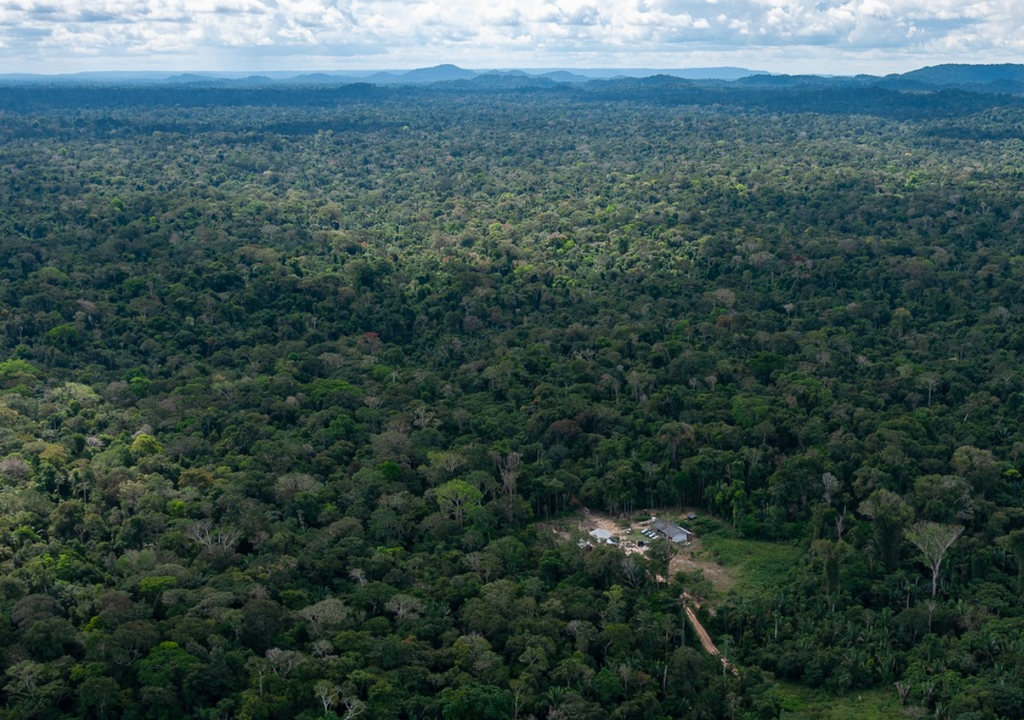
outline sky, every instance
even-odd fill
[[[512,68],[686,68],[735,66],[781,73],[888,74],[946,62],[973,63],[1024,62],[1024,0],[507,0],[498,3],[485,0],[0,0],[0,72],[60,73],[111,70],[235,71],[408,69],[450,63],[471,69]]]

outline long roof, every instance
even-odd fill
[[[651,528],[667,536],[672,537],[679,535],[691,535],[692,533],[679,525],[662,520],[654,520],[651,524]]]

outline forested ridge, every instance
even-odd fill
[[[180,89],[172,102],[128,104],[151,91],[97,88],[89,105],[75,108],[82,88],[6,89],[0,108],[0,718],[102,718],[772,718],[785,710],[776,682],[819,688],[838,697],[885,688],[894,703],[940,718],[1024,718],[1024,510],[1021,499],[1024,314],[1024,112],[1013,97],[958,92],[706,90],[729,100],[710,104],[659,79],[528,91],[381,88],[216,90],[194,105]],[[702,617],[738,671],[733,675],[702,651],[678,598],[708,589],[698,574],[667,576],[668,543],[628,562],[619,549],[562,539],[549,525],[584,506],[628,517],[698,508],[698,533],[772,542],[801,561],[767,583],[740,585]]]

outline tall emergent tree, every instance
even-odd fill
[[[964,531],[964,526],[921,521],[914,524],[907,532],[907,537],[921,552],[932,571],[932,597],[936,597],[938,579],[942,562],[946,553],[952,545]]]

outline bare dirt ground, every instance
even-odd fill
[[[736,578],[732,571],[719,565],[702,546],[699,536],[695,538],[689,546],[679,546],[669,565],[670,577],[679,572],[691,573],[702,570],[704,578],[710,582],[716,593],[725,593],[735,585]],[[636,543],[647,540],[640,532],[650,525],[650,521],[638,522],[625,522],[598,512],[585,510],[578,515],[578,525],[581,530],[588,533],[595,529],[602,529],[611,532],[620,538],[620,547],[628,554],[646,552],[646,547],[641,547]],[[684,508],[674,513],[685,516],[688,509]],[[625,533],[628,528],[634,529],[632,534]]]
[[[710,553],[703,548],[701,541],[697,537],[689,547],[680,548],[676,555],[670,560],[669,571],[672,576],[678,572],[692,573],[699,570],[703,572],[704,578],[709,581],[716,592],[724,594],[734,586],[737,580],[732,570],[725,568],[718,564],[710,557]]]
[[[579,528],[588,533],[596,528],[611,532],[621,539],[620,546],[627,554],[645,553],[645,549],[638,546],[636,542],[631,536],[626,534],[627,527],[634,527],[634,534],[637,533],[638,524],[624,525],[610,516],[590,511],[584,511],[579,517]]]

